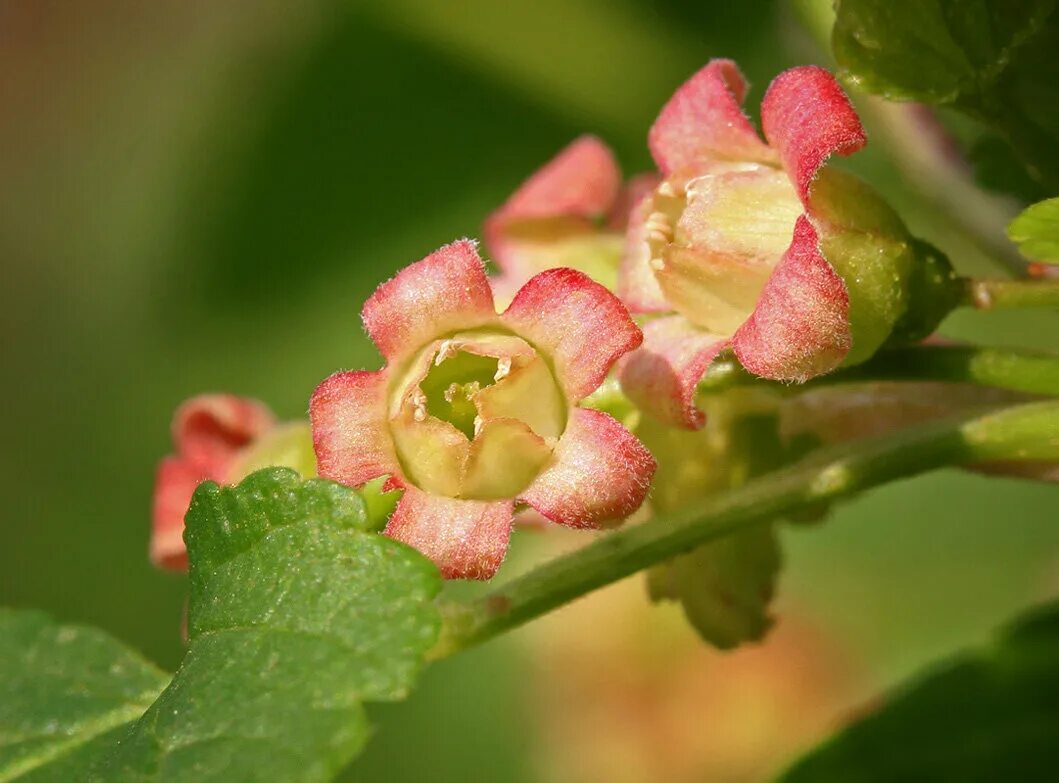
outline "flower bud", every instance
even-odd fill
[[[183,539],[184,519],[193,494],[199,483],[208,480],[224,484],[236,484],[253,471],[270,466],[292,467],[307,478],[316,476],[310,429],[307,423],[277,424],[271,412],[260,402],[227,394],[198,395],[184,403],[176,411],[172,425],[176,454],[165,458],[159,466],[155,485],[150,558],[157,567],[173,570],[187,570],[187,554]]]

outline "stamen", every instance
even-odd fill
[[[512,361],[510,357],[502,357],[498,359],[497,368],[493,378],[494,382],[498,382],[504,378],[510,373]]]
[[[437,366],[457,353],[457,350],[451,339],[446,339],[440,344],[437,355],[434,360],[434,365]]]
[[[423,422],[427,416],[427,398],[425,393],[417,387],[412,393],[410,400],[413,407],[413,417],[416,422]]]
[[[657,243],[668,243],[672,240],[673,234],[673,228],[670,218],[665,214],[661,212],[654,212],[649,215],[645,223],[645,227],[649,241]]]

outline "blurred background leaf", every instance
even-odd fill
[[[627,172],[646,169],[645,129],[673,89],[711,56],[735,57],[753,84],[747,104],[754,113],[770,77],[788,65],[822,57],[779,2],[636,2],[632,0],[317,2],[170,0],[148,4],[120,0],[74,3],[0,3],[0,264],[0,326],[4,375],[0,390],[0,490],[5,500],[0,527],[0,604],[42,607],[63,621],[99,625],[169,669],[180,659],[185,580],[151,570],[146,555],[154,466],[171,447],[167,428],[174,406],[195,392],[224,390],[261,397],[284,418],[304,416],[312,387],[335,369],[378,366],[359,324],[360,303],[378,282],[447,240],[479,233],[481,221],[524,177],[579,132],[597,132],[613,144]],[[840,698],[820,702],[819,734],[867,696],[957,646],[972,643],[1021,605],[1059,589],[1058,488],[948,473],[895,485],[846,504],[825,527],[786,531],[775,641],[699,667],[700,645],[685,627],[674,630],[708,693],[718,680],[768,667],[763,693],[791,680],[807,685],[819,674],[777,645],[814,650],[799,634],[783,636],[785,613],[813,625],[859,674]],[[358,781],[465,781],[468,769],[495,781],[600,779],[558,770],[549,760],[570,749],[549,729],[557,704],[537,697],[568,686],[580,644],[560,612],[543,643],[529,630],[431,668],[409,703],[372,710],[379,731],[356,769]],[[740,711],[740,699],[706,707],[693,736],[661,728],[653,743],[706,745],[703,735],[738,730],[747,742],[712,744],[734,781],[780,764],[797,748],[775,741],[779,725]],[[1059,349],[1059,316],[1038,313],[964,314],[946,323],[946,335]],[[849,163],[903,207],[909,192],[875,144]],[[915,209],[901,209],[914,228],[967,266],[980,262],[970,247]],[[618,627],[630,605],[601,596],[581,602],[592,626]],[[518,534],[508,572],[550,547],[550,535]],[[619,677],[670,664],[626,656]],[[561,708],[574,720],[580,705],[568,698]]]
[[[969,783],[1003,780],[1044,781],[1053,777],[1059,757],[1059,605],[1050,604],[1022,618],[987,650],[965,654],[925,675],[795,765],[782,779],[786,783],[827,783],[856,780],[871,783],[923,780]]]

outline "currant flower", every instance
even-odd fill
[[[384,532],[432,558],[446,578],[488,579],[497,571],[507,551],[516,502],[527,504],[551,521],[576,528],[593,528],[633,513],[644,500],[655,465],[650,453],[612,417],[576,404],[600,385],[617,358],[641,343],[641,334],[619,299],[575,269],[554,269],[538,274],[519,290],[505,313],[497,315],[490,285],[473,242],[462,239],[407,267],[379,288],[361,310],[365,327],[387,362],[381,370],[338,372],[322,382],[311,397],[310,414],[320,475],[354,487],[381,476],[404,492]]]
[[[191,398],[178,407],[172,423],[172,433],[177,454],[163,458],[157,469],[153,506],[153,521],[149,552],[152,563],[160,568],[180,571],[188,569],[187,554],[183,539],[184,518],[198,483],[209,480],[224,484],[235,484],[255,470],[274,465],[293,467],[307,478],[315,475],[315,462],[308,425],[304,423],[277,423],[272,413],[262,402],[227,394],[208,394]]]
[[[668,423],[699,427],[704,419],[694,402],[695,388],[711,361],[729,346],[746,369],[764,378],[801,382],[845,364],[864,361],[892,336],[917,340],[933,329],[952,303],[944,300],[952,275],[943,256],[910,236],[899,218],[866,183],[824,164],[832,154],[848,155],[863,147],[867,139],[856,113],[832,75],[813,65],[782,72],[770,85],[762,105],[763,142],[740,107],[747,87],[735,63],[714,59],[674,93],[649,132],[649,147],[664,179],[633,213],[618,291],[633,312],[659,315],[644,327],[644,346],[623,362],[620,379],[634,402]]]
[[[596,137],[585,135],[575,140],[526,180],[506,202],[489,216],[484,228],[486,245],[500,272],[492,281],[495,295],[501,303],[509,302],[516,291],[536,273],[552,268],[567,267],[581,271],[611,290],[615,289],[630,208],[658,184],[656,175],[643,175],[633,178],[623,187],[621,172],[610,149]]]

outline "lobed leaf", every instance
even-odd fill
[[[255,472],[236,487],[201,484],[188,511],[185,534],[190,560],[189,649],[167,688],[165,676],[98,631],[46,626],[47,632],[2,633],[0,662],[19,673],[0,704],[0,781],[195,781],[328,781],[359,752],[369,734],[362,703],[403,697],[440,632],[440,617],[432,601],[441,583],[435,566],[412,549],[374,532],[360,496],[352,490],[323,480],[301,481],[293,470],[277,468]],[[70,634],[79,642],[63,651],[57,643]]]

